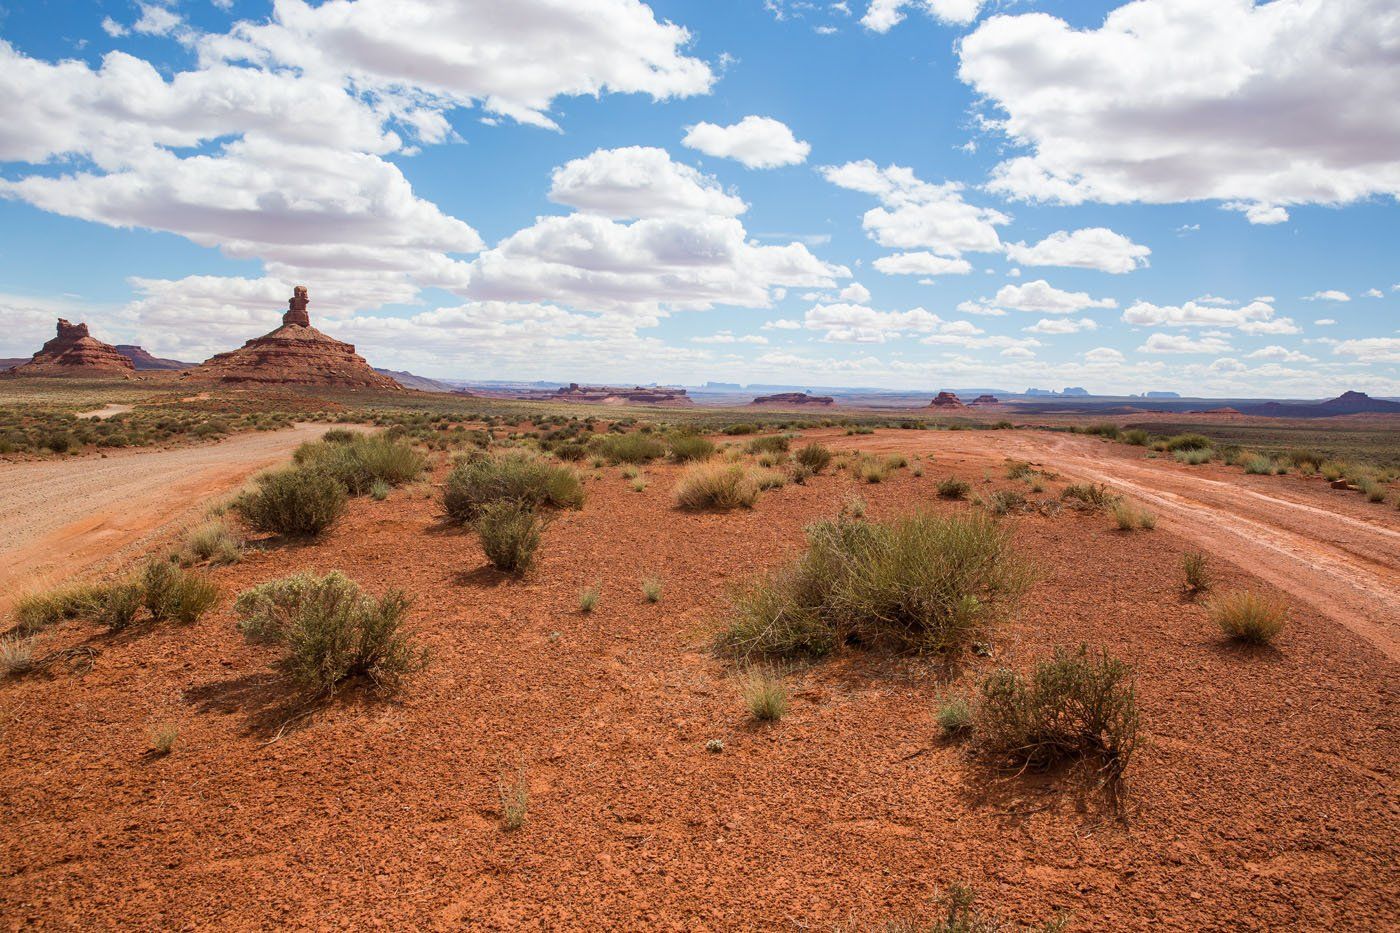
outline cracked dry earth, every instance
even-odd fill
[[[226,595],[218,608],[192,627],[157,627],[115,637],[78,623],[45,634],[46,648],[88,643],[101,651],[91,670],[0,684],[0,922],[9,927],[366,927],[715,930],[871,928],[892,917],[923,916],[948,883],[971,884],[985,909],[1023,924],[1068,912],[1071,930],[1382,930],[1400,925],[1395,549],[1396,513],[1291,477],[1252,477],[1141,459],[1142,451],[1035,432],[882,432],[828,443],[924,454],[922,478],[900,469],[884,484],[859,486],[843,471],[765,493],[754,511],[689,515],[669,506],[678,467],[654,465],[640,494],[613,468],[585,472],[588,503],[548,527],[539,568],[522,582],[489,572],[473,535],[444,525],[431,490],[398,490],[382,503],[363,498],[321,543],[252,551],[242,564],[210,571]],[[937,480],[959,474],[981,491],[1022,486],[1000,478],[1002,457],[1038,460],[1059,474],[1040,499],[1096,471],[1160,510],[1157,531],[1120,533],[1102,513],[1025,514],[1008,520],[1039,573],[1016,618],[993,635],[993,659],[974,658],[951,686],[965,691],[992,665],[1026,666],[1058,645],[1100,644],[1134,665],[1148,740],[1133,762],[1121,816],[1074,774],[1012,775],[991,772],[935,736],[936,665],[854,651],[790,673],[791,711],[777,724],[750,725],[729,667],[705,648],[735,581],[796,554],[806,525],[859,494],[874,517],[972,508],[935,498]],[[282,729],[298,701],[275,668],[277,649],[245,642],[233,627],[232,596],[254,583],[303,568],[342,569],[374,592],[400,586],[416,598],[409,622],[434,659],[392,700],[353,692]],[[1229,647],[1179,585],[1180,554],[1196,547],[1209,551],[1221,587],[1277,590],[1292,604],[1291,625],[1270,650]],[[523,767],[530,789],[528,819],[517,832],[501,830],[499,785]],[[179,740],[168,758],[144,757],[152,723],[178,724]],[[577,612],[579,590],[597,584],[602,598],[591,616]],[[659,603],[644,602],[639,582],[655,574],[664,584]]]

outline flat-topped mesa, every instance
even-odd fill
[[[611,386],[590,386],[572,383],[552,391],[539,390],[526,392],[515,397],[527,399],[576,402],[619,406],[632,404],[671,407],[691,407],[694,403],[684,388],[654,386],[650,387],[636,386],[631,388]]]
[[[835,398],[827,396],[816,396],[803,392],[789,392],[755,397],[750,404],[756,406],[779,407],[835,407]]]
[[[238,349],[216,355],[188,372],[188,378],[229,383],[304,385],[399,390],[403,388],[397,381],[376,371],[356,353],[353,345],[336,340],[310,326],[308,289],[304,286],[296,286],[280,327],[265,335],[248,341]]]
[[[113,346],[91,337],[86,323],[73,324],[61,317],[57,322],[56,336],[45,343],[29,361],[10,371],[16,375],[130,374],[135,371],[131,361]]]
[[[993,405],[1000,404],[999,400],[995,395],[989,394],[981,394],[969,404],[974,406],[981,405]]]
[[[966,407],[956,394],[948,391],[941,391],[931,402],[929,407],[940,408],[962,408]]]

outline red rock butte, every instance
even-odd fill
[[[941,391],[931,402],[929,407],[940,408],[962,408],[966,407],[956,394],[948,391]]]
[[[281,326],[267,334],[250,340],[238,349],[216,355],[188,372],[190,379],[235,383],[324,386],[402,390],[402,386],[394,379],[377,372],[356,352],[353,345],[336,340],[311,326],[307,307],[309,300],[306,286],[296,286]]]
[[[134,373],[133,362],[113,346],[91,337],[86,323],[73,324],[62,318],[57,320],[57,334],[26,362],[10,371],[17,376],[34,375],[125,374]]]
[[[801,392],[792,392],[755,397],[750,404],[757,406],[786,407],[835,407],[835,398],[827,396],[816,396]]]

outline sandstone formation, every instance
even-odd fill
[[[991,405],[1000,404],[999,400],[996,396],[989,394],[981,394],[969,404],[974,405]]]
[[[632,388],[605,386],[585,386],[575,383],[551,391],[533,391],[516,396],[523,399],[576,402],[609,405],[650,405],[668,407],[688,407],[694,404],[684,388],[636,386]]]
[[[137,371],[171,371],[191,368],[194,364],[171,359],[159,358],[155,357],[139,345],[116,345],[115,349],[130,360]]]
[[[931,402],[929,407],[944,409],[960,409],[966,407],[954,392],[941,391]]]
[[[28,361],[10,371],[16,375],[77,375],[86,374],[101,375],[128,374],[135,371],[131,361],[114,347],[91,337],[86,323],[73,324],[61,318],[57,322],[57,333]]]
[[[307,309],[309,301],[306,286],[296,286],[281,326],[266,335],[247,341],[241,348],[214,356],[186,374],[192,379],[236,383],[325,386],[401,390],[402,386],[392,378],[375,371],[364,359],[356,354],[353,345],[335,340],[311,326]]]
[[[750,404],[758,406],[785,407],[833,407],[835,403],[834,397],[822,396],[815,396],[802,392],[780,393],[771,395],[755,397]]]

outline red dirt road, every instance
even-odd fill
[[[174,525],[199,518],[210,499],[235,489],[256,471],[285,460],[299,443],[319,437],[330,425],[300,424],[288,430],[242,434],[211,445],[163,450],[126,450],[99,457],[0,464],[0,613],[17,590],[34,580],[61,581],[74,573],[127,556]]]
[[[1024,459],[1073,479],[1105,483],[1139,501],[1157,513],[1162,524],[1210,553],[1225,557],[1363,636],[1392,660],[1400,661],[1400,511],[1388,504],[1367,503],[1360,495],[1333,490],[1320,478],[1253,476],[1221,465],[1187,466],[1168,459],[1146,459],[1144,450],[1080,435],[1029,431],[893,432],[839,439],[843,446],[886,452],[927,453],[985,461],[989,475],[1000,478],[1003,459]]]

